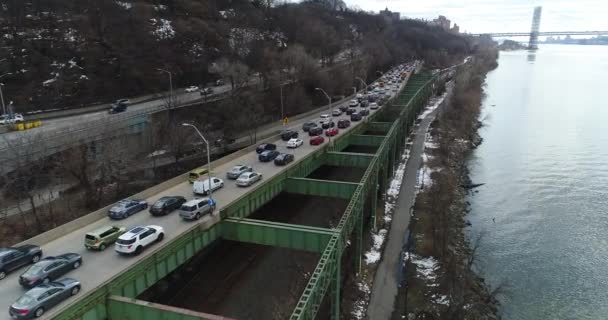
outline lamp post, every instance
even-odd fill
[[[333,122],[333,118],[331,110],[331,97],[321,88],[316,87],[315,90],[320,91],[325,95],[329,102],[328,107],[330,118],[330,129],[331,127],[331,122]],[[331,146],[331,136],[328,135],[328,142]]]
[[[2,115],[7,114],[7,112],[3,97],[2,89],[3,88],[1,87],[5,85],[2,83],[0,83],[0,98],[2,106]],[[1,78],[8,75],[12,75],[13,74],[9,72],[2,75],[0,75],[0,79]]]
[[[368,86],[365,81],[361,78],[359,77],[355,77],[355,79],[359,80],[364,85],[365,91],[364,91],[367,96],[367,86]]]
[[[357,91],[357,90],[356,86],[351,87],[353,88],[353,95],[356,95]]]
[[[212,199],[212,189],[211,172],[210,151],[210,145],[208,141],[202,134],[198,129],[197,127],[191,124],[186,123],[182,123],[182,126],[191,127],[194,129],[201,138],[206,145],[207,153],[207,164],[208,176],[209,194],[209,198]]]
[[[280,87],[280,94],[281,112],[281,120],[283,124],[283,127],[287,126],[286,125],[284,119],[285,119],[284,114],[283,94],[283,88],[284,84],[281,84]]]
[[[169,108],[173,107],[172,103],[173,101],[173,94],[172,77],[172,73],[169,71],[164,69],[158,68],[156,69],[161,72],[166,73],[169,75],[170,91],[170,95],[169,99],[170,103]]]

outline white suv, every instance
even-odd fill
[[[115,251],[121,254],[140,254],[144,248],[156,242],[161,241],[164,237],[164,231],[162,227],[153,225],[148,226],[138,226],[131,229],[119,237],[115,244]]]

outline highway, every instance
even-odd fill
[[[277,167],[273,162],[262,163],[257,160],[257,154],[253,152],[212,169],[216,177],[224,179],[225,187],[213,194],[213,198],[217,200],[218,206],[213,216],[206,216],[197,222],[183,221],[175,212],[163,217],[154,217],[144,210],[122,221],[111,221],[107,217],[85,227],[66,234],[62,237],[45,244],[35,243],[42,246],[45,256],[62,254],[68,252],[75,252],[83,255],[83,265],[78,269],[70,272],[65,276],[76,278],[82,282],[82,290],[79,296],[83,295],[109,279],[136,264],[165,243],[191,228],[193,223],[201,223],[209,227],[221,220],[217,213],[236,199],[249,192],[265,180],[278,174],[321,146],[310,146],[308,142],[308,134],[304,134],[301,129],[302,123],[312,119],[303,119],[287,126],[298,131],[305,144],[296,149],[287,149],[284,141],[276,140],[277,150],[295,154],[295,161],[287,166]],[[110,247],[103,252],[87,251],[83,246],[85,233],[109,224],[124,225],[128,227],[140,225],[161,225],[165,230],[165,240],[161,243],[148,248],[139,256],[120,256]],[[26,268],[22,268],[9,274],[4,280],[0,281],[0,309],[8,319],[8,307],[26,291],[18,285],[18,277]],[[247,188],[241,188],[236,186],[234,181],[225,178],[225,173],[236,164],[252,165],[255,171],[262,173],[263,180]],[[192,185],[185,180],[183,183],[163,191],[147,199],[149,205],[165,195],[180,195],[189,199],[193,199]],[[72,297],[45,314],[45,318],[50,317],[71,303],[75,302],[79,297]],[[340,135],[364,122],[353,122],[349,129],[340,129]],[[344,113],[341,117],[334,117],[335,123],[339,119],[349,119]],[[391,96],[399,91],[390,91]],[[370,110],[373,114],[379,110]],[[323,145],[329,142],[327,137]],[[404,88],[404,81],[399,88]]]

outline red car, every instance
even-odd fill
[[[336,127],[328,129],[325,131],[325,135],[329,137],[334,136],[336,136],[339,132],[338,128],[334,128]]]
[[[319,145],[323,143],[324,142],[324,138],[321,136],[315,136],[310,139],[310,145]]]

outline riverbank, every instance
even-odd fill
[[[427,133],[423,163],[418,173],[418,193],[410,226],[409,251],[402,257],[405,261],[404,275],[392,319],[495,319],[497,310],[495,295],[499,292],[487,286],[474,270],[476,251],[476,241],[469,241],[465,235],[467,206],[466,197],[470,183],[465,165],[467,155],[482,142],[477,132],[480,125],[478,119],[483,93],[483,85],[486,73],[496,67],[497,51],[479,53],[470,67],[455,76],[453,94],[446,100],[442,110]]]

